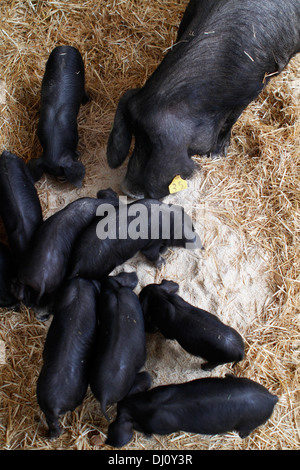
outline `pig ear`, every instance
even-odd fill
[[[110,167],[113,168],[120,166],[125,159],[129,151],[132,138],[132,128],[130,112],[128,108],[129,100],[137,93],[139,89],[133,89],[126,92],[119,101],[116,112],[112,129],[108,140],[107,149],[107,160]]]
[[[32,159],[27,163],[27,167],[34,181],[35,182],[39,180],[43,174],[44,172],[44,168],[42,158],[34,158],[36,159]]]
[[[83,164],[79,161],[74,160],[72,156],[66,156],[60,165],[63,169],[66,178],[70,183],[79,188],[82,186],[82,182],[85,175],[85,168]]]
[[[176,293],[179,289],[179,284],[176,283],[176,282],[169,280],[163,280],[160,285],[161,288],[167,292],[167,293],[172,294]]]
[[[107,437],[106,444],[115,447],[121,447],[125,445],[132,439],[133,435],[133,425],[130,419],[122,418],[121,417],[109,425]]]
[[[161,199],[169,194],[169,186],[175,176],[180,175],[183,179],[192,175],[195,165],[188,155],[186,146],[182,144],[174,147],[175,144],[166,139],[162,146],[153,146],[152,151],[144,172],[144,179],[145,197]]]
[[[159,330],[156,325],[152,320],[151,317],[151,311],[149,311],[149,295],[151,298],[151,289],[152,285],[149,285],[144,287],[139,294],[139,299],[143,313],[145,330],[148,333],[153,333]]]
[[[100,282],[95,280],[91,280],[91,282],[93,285],[95,289],[97,294],[100,294],[101,290],[101,284]]]
[[[99,199],[116,198],[117,200],[117,193],[110,188],[108,188],[104,190],[99,190],[97,193],[97,198]]]
[[[119,274],[115,276],[114,275],[114,280],[118,282],[120,286],[127,287],[131,288],[133,290],[136,286],[138,282],[138,278],[136,273],[134,272],[129,273],[123,272]]]
[[[151,382],[151,377],[149,373],[145,371],[143,371],[137,374],[134,382],[128,394],[127,393],[127,397],[132,395],[138,393],[148,390],[151,386],[152,380]]]

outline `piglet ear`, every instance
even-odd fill
[[[150,374],[146,371],[142,371],[137,374],[134,382],[128,394],[126,395],[128,396],[148,390],[151,386],[152,383]]]
[[[44,172],[44,169],[43,162],[42,158],[36,158],[29,160],[29,162],[27,163],[27,167],[32,178],[34,182],[38,181],[42,176]]]
[[[131,288],[133,290],[136,286],[138,282],[138,278],[136,273],[134,272],[129,273],[123,272],[113,277],[114,280],[119,283],[120,286],[125,287]]]
[[[100,199],[116,198],[117,200],[117,193],[110,188],[108,188],[104,190],[99,190],[97,193],[97,198]]]
[[[131,118],[128,106],[130,99],[137,93],[139,89],[133,89],[126,92],[121,98],[118,104],[114,120],[114,123],[108,140],[107,151],[107,160],[110,167],[113,168],[120,166],[125,159],[129,151],[132,138],[132,131]]]
[[[179,289],[179,285],[176,282],[168,280],[163,280],[160,285],[161,288],[167,292],[167,293],[172,294],[176,293]]]
[[[108,432],[106,442],[106,444],[111,446],[120,448],[127,444],[131,440],[133,436],[133,425],[130,419],[125,417],[118,417],[117,420],[110,424],[108,428]]]
[[[65,177],[70,183],[79,188],[82,186],[82,182],[85,175],[85,168],[83,164],[79,161],[74,160],[72,156],[70,155],[68,159],[68,156],[67,156],[63,158],[62,163],[60,163],[60,165],[63,169]]]
[[[158,329],[154,322],[152,321],[151,316],[151,310],[149,310],[149,295],[151,298],[151,286],[150,289],[150,293],[149,291],[149,287],[148,289],[147,286],[143,288],[139,294],[139,299],[141,307],[143,312],[145,331],[148,333],[153,333],[157,331],[158,331]]]

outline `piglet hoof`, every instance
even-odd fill
[[[211,159],[211,160],[215,160],[220,159],[225,155],[223,155],[220,153],[210,153],[209,156]]]
[[[244,431],[239,431],[238,433],[240,437],[240,438],[244,439],[248,437],[251,433],[254,430],[242,430]]]
[[[90,95],[85,92],[82,100],[81,104],[84,105],[91,101],[91,99]]]
[[[34,306],[32,309],[34,312],[35,316],[37,320],[43,322],[47,321],[50,317],[50,312],[46,309],[39,308]]]
[[[220,159],[222,158],[226,158],[228,153],[229,144],[224,144],[223,146],[218,148],[217,151],[213,152],[210,153],[209,156],[212,160]]]
[[[57,181],[61,183],[65,183],[67,182],[67,178],[63,175],[62,176],[58,176],[56,177]]]
[[[201,364],[201,369],[204,371],[210,371],[214,369],[218,364],[216,363],[208,362]]]
[[[35,314],[37,320],[41,322],[47,322],[45,321],[49,320],[50,316],[50,314],[46,313],[48,314]]]
[[[154,263],[156,268],[160,268],[166,264],[166,260],[163,257],[159,256],[159,257]]]

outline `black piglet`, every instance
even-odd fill
[[[146,330],[151,331],[158,329],[166,338],[177,340],[180,345],[188,352],[194,355],[204,358],[207,362],[202,365],[202,369],[211,369],[220,364],[231,362],[236,362],[242,360],[244,356],[244,343],[242,337],[237,331],[221,322],[218,317],[206,311],[191,305],[180,297],[177,293],[179,285],[172,281],[165,280],[160,284],[151,284],[142,289],[139,296],[145,319]]]
[[[61,434],[61,428],[59,422],[59,417],[68,411],[72,411],[83,402],[88,386],[88,365],[96,330],[96,306],[100,285],[94,282],[78,278],[74,279],[63,286],[53,308],[53,318],[45,342],[43,354],[43,365],[37,381],[37,397],[39,405],[44,414],[49,428],[49,438],[55,438]]]
[[[38,136],[44,152],[40,158],[31,160],[28,165],[35,179],[38,180],[44,172],[51,174],[58,177],[63,177],[77,187],[81,187],[85,172],[84,166],[78,159],[77,147],[78,143],[78,133],[77,118],[80,106],[88,101],[88,97],[85,91],[85,79],[84,64],[80,52],[72,46],[58,46],[51,53],[47,62],[42,84],[41,96],[40,117],[38,127]]]
[[[116,420],[109,425],[107,444],[116,447],[121,447],[127,444],[132,438],[134,429],[148,435],[157,434],[164,435],[180,431],[210,435],[221,434],[226,432],[235,431],[243,438],[247,437],[250,433],[269,419],[278,400],[277,396],[270,393],[265,387],[249,379],[236,377],[227,375],[223,378],[210,377],[179,384],[174,384],[159,386],[147,391],[142,391],[127,397],[118,404]]]
[[[107,420],[106,407],[123,399],[130,391],[134,385],[138,374],[146,359],[146,344],[143,315],[138,297],[133,291],[138,281],[136,273],[120,273],[119,275],[109,277],[101,282],[101,292],[99,298],[98,316],[99,321],[95,343],[89,371],[89,381],[92,392],[100,403],[102,411]]]

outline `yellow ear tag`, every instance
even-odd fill
[[[184,180],[179,176],[181,175],[176,175],[169,186],[169,193],[172,194],[173,194],[188,188],[188,184],[186,180]]]

